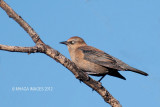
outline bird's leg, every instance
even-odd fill
[[[98,81],[99,82],[107,75],[103,75]]]
[[[99,82],[107,75],[103,75],[98,81]],[[95,91],[93,88],[92,91]]]

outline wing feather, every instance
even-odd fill
[[[120,70],[124,70],[124,69],[120,67],[117,63],[117,59],[106,53],[100,50],[90,46],[85,46],[78,48],[83,51],[82,52],[84,53],[84,59],[92,62],[106,67],[115,69]]]

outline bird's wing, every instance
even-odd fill
[[[84,46],[77,48],[80,49],[84,54],[84,59],[86,60],[100,65],[103,66],[110,68],[111,68],[119,70],[125,70],[119,66],[117,60],[117,59],[106,53],[100,50],[90,46]]]

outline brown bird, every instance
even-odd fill
[[[118,71],[130,71],[141,74],[145,76],[149,75],[148,74],[142,71],[132,67],[118,59],[100,50],[90,46],[88,46],[82,38],[75,36],[76,37],[72,37],[66,41],[59,43],[67,45],[72,61],[76,64],[77,67],[83,71],[88,73],[89,75],[98,76],[102,76],[100,80],[98,81],[100,81],[107,75],[115,76],[116,77],[126,80],[126,78],[121,75]]]

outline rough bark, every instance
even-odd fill
[[[12,52],[16,52],[31,53],[43,53],[47,55],[61,64],[73,73],[77,79],[78,79],[90,87],[102,96],[103,99],[113,107],[121,107],[121,106],[118,100],[117,100],[102,86],[100,82],[96,81],[87,75],[85,72],[79,71],[75,64],[64,56],[61,53],[47,45],[40,39],[40,37],[27,22],[24,21],[21,16],[20,16],[7,4],[2,0],[0,0],[0,7],[6,12],[8,16],[16,21],[29,35],[32,39],[35,44],[35,46],[33,47],[25,47],[13,46],[1,45],[0,43],[0,50],[8,51]]]

